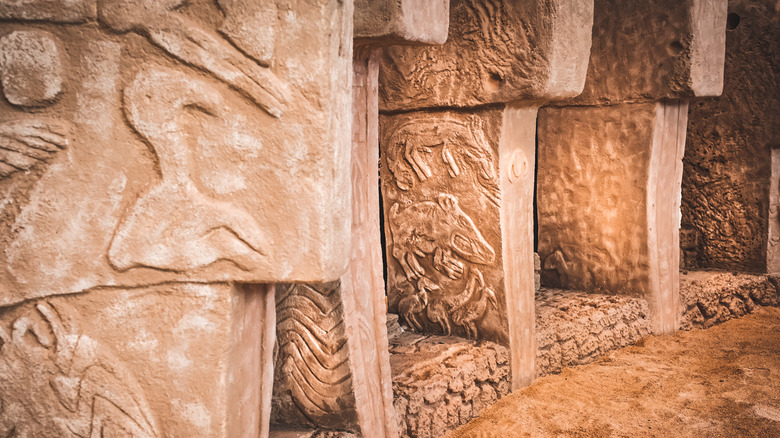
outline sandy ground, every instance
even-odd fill
[[[446,438],[536,436],[615,437],[659,436],[664,437],[780,437],[780,308],[761,308],[755,313],[706,330],[681,332],[674,336],[648,337],[635,346],[614,352],[592,364],[564,370],[562,374],[541,378],[528,388],[508,396],[481,413],[479,417],[449,434]]]

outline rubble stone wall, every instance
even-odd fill
[[[700,234],[694,249],[683,248],[684,268],[744,269],[765,273],[770,181],[770,148],[780,147],[780,125],[777,121],[780,113],[780,52],[776,43],[780,38],[780,8],[775,1],[730,0],[726,44],[725,83],[723,96],[691,102],[685,151],[682,190],[682,229]]]

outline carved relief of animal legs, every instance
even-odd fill
[[[415,145],[411,145],[407,143],[405,151],[405,158],[411,166],[420,180],[421,181],[427,180],[432,174],[431,170],[427,163],[427,158],[422,157],[422,154],[430,155],[433,151],[429,148]]]
[[[450,278],[456,280],[462,278],[464,271],[464,264],[454,258],[449,250],[444,250],[439,247],[437,247],[434,252],[433,263],[435,269],[446,274]]]

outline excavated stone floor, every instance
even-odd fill
[[[706,436],[780,436],[780,402],[780,310],[762,307],[780,305],[776,279],[768,276],[705,271],[681,272],[681,332],[674,337],[651,337],[647,304],[643,299],[542,288],[536,294],[537,373],[540,379],[530,387],[502,400],[509,392],[509,369],[507,348],[491,342],[477,342],[455,337],[417,334],[403,329],[396,315],[387,315],[395,404],[404,437],[438,438],[474,420],[452,434],[452,438],[529,435],[536,436],[680,436],[674,428],[661,424],[666,420],[683,427],[702,427]],[[274,431],[273,438],[316,438],[355,437],[351,433],[322,431]],[[745,390],[739,389],[736,380],[753,385],[760,381],[775,386],[768,392],[751,387],[764,401],[745,406]],[[669,408],[653,405],[654,394],[672,397],[675,392],[665,379],[674,379],[679,390]],[[699,408],[696,403],[714,388],[724,392],[718,402]],[[756,311],[755,319],[742,319],[712,330],[683,333],[692,329],[708,328]],[[509,401],[536,395],[538,386],[554,388],[544,398],[523,402]],[[701,367],[675,378],[675,370],[685,364]],[[598,370],[595,375],[615,380],[588,384],[591,369]],[[644,423],[630,423],[636,412],[645,414]],[[765,352],[742,353],[742,348],[765,348]],[[729,365],[728,361],[745,355],[747,362]],[[603,412],[602,417],[584,418],[590,412]],[[614,410],[599,410],[606,399]],[[709,366],[708,357],[718,359],[720,365]],[[610,424],[610,414],[624,419]],[[518,417],[534,414],[533,421]],[[718,432],[722,425],[733,433]],[[636,353],[637,360],[622,357]],[[752,330],[755,338],[742,336]],[[770,354],[774,360],[761,365]],[[728,335],[733,325],[736,338]],[[573,375],[582,380],[569,382]],[[725,420],[721,415],[737,416]],[[661,363],[665,358],[673,363]]]
[[[780,437],[780,308],[756,308],[755,313],[708,329],[679,332],[675,336],[647,337],[635,345],[606,355],[593,364],[564,370],[561,374],[541,378],[529,387],[509,395],[491,407],[482,411],[479,417],[445,437],[450,438],[531,436],[536,437],[575,436],[580,437],[643,437],[647,436],[702,437]]]
[[[476,342],[454,337],[423,335],[401,330],[392,315],[389,325],[391,361],[395,407],[400,419],[403,436],[425,438],[439,437],[474,418],[509,392],[508,352],[503,346],[490,342]],[[543,288],[536,295],[537,373],[539,377],[560,372],[566,367],[588,364],[613,351],[633,344],[650,334],[647,303],[643,299],[625,296],[603,295]],[[774,280],[768,276],[699,271],[681,273],[681,329],[705,328],[754,311],[762,306],[776,306],[780,304]]]

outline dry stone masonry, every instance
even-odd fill
[[[593,45],[584,92],[571,101],[541,110],[539,120],[539,172],[538,176],[539,252],[545,270],[555,272],[555,285],[592,291],[640,294],[648,299],[655,333],[672,333],[677,329],[680,205],[682,166],[689,98],[719,95],[722,90],[725,41],[726,1],[649,1],[637,3],[620,0],[596,0],[594,8]]]
[[[649,335],[707,327],[766,306],[780,306],[779,281],[771,276],[678,270],[706,266],[775,272],[780,155],[759,146],[744,147],[714,164],[724,109],[733,101],[748,114],[758,103],[737,97],[758,86],[727,77],[736,94],[704,104],[697,99],[722,93],[724,48],[745,47],[771,23],[735,38],[740,16],[771,15],[766,7],[725,0],[14,0],[0,2],[0,437],[39,437],[393,438],[441,436],[476,417],[487,406],[540,376],[589,362]],[[714,201],[722,176],[733,172],[732,156],[750,164],[722,200]],[[773,128],[755,129],[734,143],[772,142]],[[766,126],[776,100],[770,89],[755,122]],[[685,139],[695,144],[682,175]],[[727,72],[741,72],[737,55],[730,55]],[[700,120],[687,132],[689,105]],[[761,149],[753,163],[743,153]],[[755,174],[755,188],[741,184]]]
[[[592,4],[587,1],[534,1],[460,0],[450,3],[450,35],[444,45],[425,47],[390,47],[382,53],[379,78],[380,106],[381,182],[385,223],[388,305],[416,330],[494,341],[509,347],[513,387],[529,384],[533,377],[533,193],[536,110],[541,101],[578,95],[583,86],[590,43]]]

